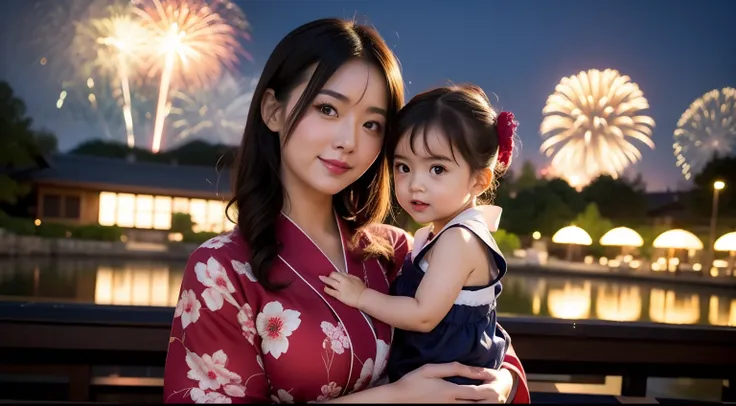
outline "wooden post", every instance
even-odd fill
[[[647,388],[647,376],[639,374],[633,374],[631,375],[624,375],[622,381],[621,396],[640,397],[645,397]]]

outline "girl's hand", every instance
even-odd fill
[[[395,403],[504,403],[513,383],[513,378],[510,385],[508,385],[508,378],[503,378],[503,373],[493,370],[468,366],[457,363],[448,363],[444,364],[430,364],[413,371],[394,383],[396,392]],[[443,380],[444,377],[461,376],[473,379],[481,379],[488,383],[481,385],[459,385]]]
[[[329,295],[347,305],[355,308],[359,308],[360,296],[366,287],[362,280],[355,276],[337,272],[332,272],[328,277],[319,276],[320,280],[326,284],[324,291]]]

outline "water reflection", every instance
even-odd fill
[[[504,284],[504,290],[499,299],[499,312],[506,315],[530,315],[551,317],[563,319],[595,319],[613,321],[636,322],[636,321],[675,324],[706,324],[722,326],[736,326],[736,292],[722,288],[699,287],[686,284],[664,284],[655,282],[620,279],[588,279],[580,277],[532,274],[526,274],[518,268],[507,275]]]
[[[131,261],[117,260],[102,261],[95,259],[79,259],[26,258],[18,260],[0,259],[0,300],[15,300],[71,302],[122,305],[151,306],[175,306],[183,273],[184,262]]]
[[[148,306],[176,306],[182,275],[181,271],[172,271],[166,264],[153,264],[145,267],[126,264],[124,267],[98,266],[95,276],[94,303],[102,304]]]
[[[568,319],[595,319],[632,322],[639,321],[675,324],[706,324],[724,326],[736,326],[736,292],[724,289],[697,287],[685,284],[664,286],[660,283],[624,280],[586,279],[581,277],[532,274],[525,274],[522,268],[517,268],[505,278],[503,292],[499,300],[499,311],[505,315],[530,315]],[[0,259],[0,300],[63,301],[104,304],[148,306],[175,306],[185,262],[127,261],[79,259],[25,258],[20,260]]]
[[[637,286],[606,285],[597,287],[596,313],[599,319],[613,321],[631,322],[639,320],[641,316],[642,300],[641,288]]]

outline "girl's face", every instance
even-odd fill
[[[388,99],[388,93],[384,78],[380,71],[372,65],[362,60],[350,60],[338,69],[326,83],[296,126],[287,142],[283,143],[288,117],[307,85],[307,81],[295,88],[271,120],[266,121],[271,129],[280,133],[282,141],[281,160],[281,171],[282,181],[289,197],[294,202],[311,195],[332,196],[349,186],[368,170],[379,155],[383,143]]]
[[[427,131],[427,145],[424,145],[423,137],[419,135],[414,138],[413,153],[410,144],[410,137],[408,133],[402,136],[396,148],[393,166],[393,171],[396,197],[402,208],[416,221],[423,224],[433,223],[437,231],[459,213],[474,205],[475,197],[484,190],[483,179],[476,175],[462,156],[455,150],[454,159],[448,138],[440,130],[430,127]]]

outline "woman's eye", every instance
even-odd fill
[[[382,128],[381,124],[375,121],[373,121],[366,123],[364,126],[367,128],[372,131],[380,132]]]
[[[336,116],[337,114],[336,110],[331,105],[327,104],[320,104],[316,106],[319,112],[322,114],[329,116]]]

